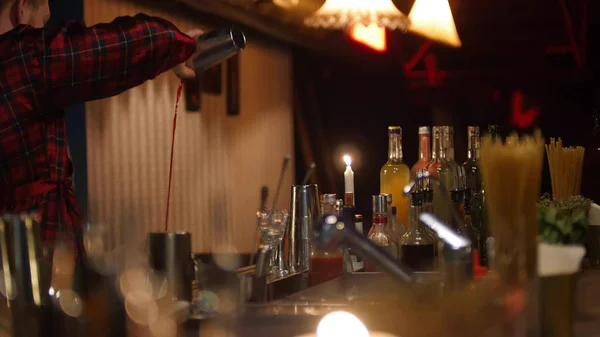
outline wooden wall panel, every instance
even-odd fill
[[[293,159],[292,79],[292,65],[290,52],[278,46],[269,45],[256,41],[249,41],[247,48],[240,56],[240,85],[241,114],[237,116],[226,116],[225,71],[223,66],[223,95],[202,95],[202,112],[186,112],[183,100],[178,115],[170,215],[170,230],[187,231],[192,232],[194,252],[213,252],[227,246],[241,252],[251,252],[260,187],[266,183],[273,194],[283,155],[290,154]],[[168,179],[168,166],[173,116],[178,80],[172,73],[166,73],[143,85],[111,98],[87,103],[88,167],[90,221],[105,226],[109,247],[142,244],[147,232],[163,230]],[[118,15],[131,15],[141,12],[166,18],[185,30],[197,27],[208,29],[202,23],[185,20],[136,4],[120,0],[85,0],[85,20],[88,25],[111,20]],[[292,160],[277,207],[289,207],[289,187],[294,176]]]

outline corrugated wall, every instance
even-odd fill
[[[293,155],[292,84],[292,65],[290,52],[282,48],[250,40],[246,49],[240,56],[241,87],[241,114],[237,116],[226,116],[225,71],[223,66],[223,95],[202,95],[202,112],[181,111],[178,115],[170,215],[170,230],[192,232],[194,252],[212,252],[227,244],[241,252],[250,252],[256,223],[255,214],[258,206],[260,187],[266,183],[273,192],[276,185],[282,158],[287,154]],[[87,140],[90,220],[106,227],[109,246],[113,247],[141,242],[147,232],[163,230],[168,179],[168,168],[173,116],[178,80],[171,72],[116,97],[87,103]],[[196,27],[207,29],[201,22],[182,21],[170,15],[121,0],[85,0],[85,20],[88,25],[111,20],[118,15],[132,15],[140,12],[160,16],[172,21],[184,30]],[[287,208],[289,204],[289,186],[294,175],[292,161],[278,205]]]

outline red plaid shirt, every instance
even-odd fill
[[[164,20],[140,14],[133,17],[121,17],[108,24],[100,24],[89,28],[78,22],[68,22],[63,25],[38,29],[22,25],[0,36],[0,131],[0,213],[11,212],[38,211],[41,216],[42,233],[46,243],[52,243],[59,228],[74,238],[80,237],[82,220],[72,184],[73,169],[67,148],[64,108],[73,104],[113,96],[138,85],[183,62],[195,51],[195,41],[181,32],[172,24]],[[77,251],[82,252],[81,240],[76,239]]]

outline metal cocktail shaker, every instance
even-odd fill
[[[192,284],[194,277],[194,263],[192,258],[191,245],[191,234],[186,232],[157,232],[148,234],[148,258],[149,266],[153,273],[160,275],[167,283],[171,296],[174,301],[181,301],[192,302]],[[155,292],[159,292],[160,284],[153,288]]]
[[[198,70],[206,69],[221,62],[238,53],[244,49],[246,44],[246,39],[244,33],[238,28],[234,26],[216,29],[203,34],[197,38],[197,55],[193,61],[194,67]]]
[[[303,272],[308,270],[310,266],[310,243],[313,229],[320,216],[318,186],[314,185],[296,185],[292,187],[291,196],[291,216],[290,224],[285,241],[288,243],[288,263],[289,267],[292,272]]]

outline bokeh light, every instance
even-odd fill
[[[336,337],[340,336],[349,337],[369,337],[369,332],[363,323],[354,315],[347,312],[337,311],[328,314],[322,318],[317,327],[317,337]]]

